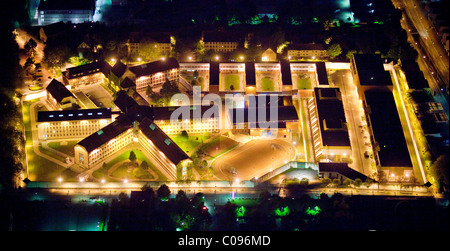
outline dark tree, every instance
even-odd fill
[[[170,192],[171,194],[170,190],[167,185],[164,184],[160,186],[157,191],[157,198],[160,199],[168,199],[170,196]]]

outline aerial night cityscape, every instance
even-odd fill
[[[3,231],[135,231],[174,232],[168,240],[175,247],[276,247],[279,240],[270,234],[288,233],[287,237],[302,238],[302,233],[322,231],[332,232],[353,231],[449,231],[448,209],[449,181],[449,1],[445,0],[7,0],[1,2],[1,89],[0,225]],[[214,239],[206,237],[212,233],[228,233]]]

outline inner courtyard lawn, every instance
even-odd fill
[[[311,80],[312,79],[308,76],[299,76],[297,79],[297,89],[312,89]]]
[[[261,90],[264,91],[274,91],[274,82],[272,78],[268,77],[265,77],[261,78]]]
[[[144,179],[150,179],[154,177],[147,178],[151,176],[145,176],[142,170],[127,172],[128,165],[123,164],[130,162],[129,157],[131,151],[135,152],[136,158],[136,162],[140,165],[142,161],[146,161],[148,165],[148,169],[150,169],[158,175],[158,181],[167,181],[167,179],[151,162],[140,150],[129,150],[123,153],[104,165],[100,168],[93,172],[93,176],[98,179],[104,179],[107,181],[114,181],[108,174],[108,170],[113,167],[120,162],[124,162],[120,166],[114,171],[110,175],[115,178]]]
[[[240,87],[239,81],[240,79],[238,75],[234,75],[228,74],[230,75],[226,75],[224,79],[225,83],[225,90],[230,91],[234,90],[238,90]],[[234,87],[231,87],[232,86]]]

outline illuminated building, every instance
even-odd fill
[[[91,168],[100,163],[113,154],[119,152],[127,146],[133,143],[139,144],[139,148],[145,152],[146,156],[150,156],[152,163],[159,168],[164,170],[169,179],[176,179],[176,166],[181,162],[187,162],[191,161],[188,155],[175,144],[156,124],[153,120],[142,113],[137,113],[132,111],[121,115],[113,122],[82,140],[74,147],[75,157],[75,163],[84,168]]]
[[[244,133],[253,136],[270,136],[276,133],[275,136],[287,139],[292,139],[292,131],[298,128],[298,114],[296,108],[293,106],[275,106],[277,114],[276,118],[271,114],[272,110],[270,106],[258,106],[257,103],[261,101],[257,98],[254,104],[251,100],[248,106],[243,108],[233,108],[228,110],[226,121],[232,129],[233,133]],[[261,111],[262,109],[266,111]]]
[[[89,22],[93,21],[94,12],[95,8],[95,0],[67,0],[63,1],[55,0],[41,0],[39,4],[38,11],[38,25],[43,26],[59,22],[70,22],[75,24],[80,23]]]
[[[237,49],[239,45],[241,40],[238,36],[239,35],[234,33],[228,32],[214,32],[204,31],[202,34],[202,40],[204,44],[205,51],[212,50],[216,52],[231,52]]]
[[[376,54],[354,54],[351,60],[350,66],[355,84],[357,88],[359,98],[362,104],[372,147],[374,160],[378,170],[386,172],[387,177],[394,177],[407,176],[412,174],[412,163],[402,126],[393,93],[393,83],[389,72],[384,69],[383,61],[380,55]]]
[[[46,88],[47,94],[47,100],[50,104],[51,105],[57,109],[62,109],[71,108],[76,105],[77,101],[76,102],[76,97],[67,89],[65,85],[55,79],[53,79]]]
[[[306,59],[323,59],[328,57],[327,50],[324,44],[309,43],[307,44],[292,44],[288,46],[287,52],[288,58],[291,60]]]
[[[277,54],[270,48],[267,49],[262,53],[261,60],[264,62],[276,61],[277,59]]]
[[[313,139],[313,147],[316,160],[321,160],[339,162],[346,162],[351,155],[351,148],[346,120],[343,106],[341,93],[339,88],[316,88],[314,90],[314,98],[308,99],[308,107],[310,115],[312,137]]]
[[[70,85],[74,89],[81,88],[87,85],[103,83],[105,77],[107,76],[111,69],[110,65],[104,61],[99,61],[75,67],[68,68],[63,74],[63,81],[66,85]]]
[[[40,111],[37,116],[38,128],[38,139],[42,140],[65,139],[77,139],[86,137],[110,123],[112,118],[112,114],[110,108],[100,108],[98,109],[66,110],[64,111]]]
[[[148,86],[155,87],[160,87],[166,80],[173,81],[178,81],[179,77],[179,64],[175,58],[167,58],[145,64],[134,66],[128,68],[134,75],[136,86],[137,91],[146,89]]]

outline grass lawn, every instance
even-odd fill
[[[73,147],[76,145],[78,141],[55,141],[53,142],[49,142],[47,145],[52,148],[58,151],[72,156],[74,153]]]
[[[192,154],[192,150],[199,146],[201,144],[205,141],[212,137],[212,135],[210,134],[202,134],[204,135],[193,136],[183,137],[185,136],[177,135],[170,138],[174,141],[175,145],[176,144],[185,152],[189,155]]]
[[[60,177],[67,181],[76,181],[75,177],[76,173],[44,158],[34,153],[33,147],[30,116],[30,105],[39,100],[37,99],[34,100],[28,101],[23,102],[22,113],[23,111],[23,121],[25,129],[27,158],[29,179],[32,181],[56,181]]]
[[[241,206],[248,207],[246,206],[252,207],[250,206],[255,206],[259,203],[259,199],[257,198],[236,198],[233,200],[234,199],[229,200],[230,202],[231,203],[236,205],[240,207]]]
[[[308,76],[304,77],[300,77],[300,75],[297,79],[297,89],[312,89],[311,80],[312,79]]]
[[[264,77],[262,78],[261,79],[261,90],[264,91],[274,91],[274,80],[273,82],[272,78],[268,77]]]
[[[60,177],[66,181],[76,181],[76,173],[72,171],[50,161],[42,157],[35,154],[32,147],[27,147],[27,155],[28,165],[29,179],[33,181],[56,181]]]
[[[30,89],[28,90],[35,91],[40,90],[44,88],[41,86],[33,86],[28,88]]]
[[[140,167],[139,168],[139,164],[142,162],[134,163],[136,164],[130,166],[130,162],[126,161],[121,164],[116,170],[112,172],[111,176],[118,178],[141,179],[153,179],[154,177],[147,171]],[[149,166],[152,166],[152,170],[156,168],[150,163]],[[144,160],[148,163],[150,161],[146,160]]]
[[[102,166],[102,167],[93,172],[93,176],[96,178],[100,179],[104,179],[108,182],[108,169],[114,166],[115,164],[129,159],[129,157],[131,150],[128,150],[123,153],[111,161],[106,163],[107,164],[106,168]],[[149,164],[149,168],[156,172],[159,177],[158,180],[163,181],[167,181],[167,178],[154,166],[140,150],[133,150],[136,155],[137,160],[139,160],[139,163],[144,160]],[[125,173],[122,172],[120,166],[116,172],[113,172],[113,176],[117,178],[135,178],[130,176],[131,173],[127,173],[125,168]],[[123,175],[125,176],[120,176]]]
[[[234,90],[238,90],[240,87],[239,80],[239,76],[237,75],[226,75],[224,79],[225,83],[225,90],[229,91]],[[233,86],[233,89],[231,89],[231,86]]]

